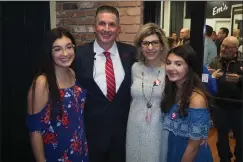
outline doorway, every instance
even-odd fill
[[[30,146],[29,137],[25,122],[27,109],[27,95],[28,89],[37,70],[39,52],[41,48],[42,41],[46,31],[50,29],[50,15],[49,2],[0,2],[1,22],[0,34],[2,38],[0,52],[2,61],[1,66],[1,98],[2,102],[1,109],[1,139],[1,161],[8,162],[19,161],[25,161],[27,162],[34,161],[32,155]]]

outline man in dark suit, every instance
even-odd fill
[[[97,38],[92,42],[77,48],[75,64],[77,80],[88,92],[84,110],[85,117],[86,137],[87,135],[90,162],[125,162],[125,147],[126,127],[130,104],[131,67],[135,60],[136,50],[134,46],[118,42],[115,41],[120,31],[119,13],[116,8],[109,6],[102,6],[97,9],[94,30]]]

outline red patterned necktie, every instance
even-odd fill
[[[104,54],[106,58],[105,71],[106,75],[107,91],[107,97],[109,101],[113,101],[111,100],[115,97],[116,91],[115,77],[113,68],[113,64],[110,56],[110,52],[104,52]]]

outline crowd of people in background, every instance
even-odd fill
[[[213,29],[211,26],[207,25],[205,25],[205,35],[208,35],[206,36],[211,38],[211,39],[215,44],[217,48],[217,54],[219,54],[220,50],[220,44],[222,43],[223,39],[229,35],[229,29],[225,27],[221,27],[217,35],[217,32],[213,30]],[[181,32],[178,34],[175,32],[170,33],[172,34],[168,37],[168,43],[170,48],[176,47],[176,46],[184,44],[190,43],[190,30],[187,28],[183,28],[179,31]],[[233,29],[232,36],[236,37],[239,42],[239,46],[238,49],[241,53],[242,52],[243,42],[243,29]],[[179,38],[178,36],[179,34]]]

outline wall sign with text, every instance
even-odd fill
[[[230,18],[231,16],[231,5],[229,1],[215,1],[217,2],[213,1],[215,2],[207,2],[206,11],[206,18]]]
[[[231,18],[231,6],[235,4],[242,4],[242,2],[238,1],[239,2],[225,1],[214,1],[212,2],[208,1],[206,7],[206,8],[205,18]],[[186,13],[185,18],[191,18],[191,7],[193,7],[192,5],[188,5],[188,1],[187,3],[186,8]]]

